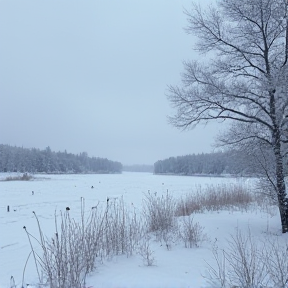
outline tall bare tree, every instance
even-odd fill
[[[174,108],[175,114],[170,117],[171,124],[182,129],[193,127],[198,124],[228,119],[232,121],[230,137],[227,143],[232,144],[238,143],[250,145],[261,143],[272,150],[275,167],[275,187],[278,201],[283,234],[288,232],[288,200],[285,188],[284,173],[284,157],[287,152],[288,135],[287,130],[288,110],[288,35],[287,0],[219,0],[216,6],[211,6],[205,10],[194,4],[191,11],[185,11],[188,21],[187,32],[197,36],[199,40],[195,48],[201,53],[207,53],[207,58],[200,63],[196,61],[184,62],[185,71],[182,76],[183,86],[169,86],[168,98]]]

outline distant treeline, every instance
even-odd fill
[[[123,167],[123,171],[132,172],[149,172],[153,173],[154,169],[153,165],[124,165]]]
[[[35,148],[29,149],[0,144],[0,172],[14,172],[47,173],[122,173],[122,164],[118,162],[112,161],[105,158],[91,157],[85,152],[78,154],[77,155],[65,152],[52,152],[49,146],[44,150],[40,150]]]
[[[235,151],[230,151],[228,152],[223,152],[200,154],[195,154],[183,156],[173,157],[166,159],[157,161],[154,165],[154,174],[169,174],[192,175],[219,175],[223,174],[244,175],[254,175],[258,173],[250,162],[252,160],[247,158],[247,157],[243,152]]]

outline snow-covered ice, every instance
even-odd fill
[[[105,202],[108,196],[118,197],[122,196],[126,205],[132,205],[141,211],[143,193],[150,191],[160,193],[168,191],[176,197],[194,192],[198,184],[203,186],[211,184],[232,183],[244,181],[253,185],[253,179],[194,177],[154,175],[147,173],[128,173],[109,175],[35,175],[35,181],[0,181],[0,195],[1,199],[0,212],[0,288],[10,288],[10,277],[14,277],[17,288],[21,287],[24,269],[27,258],[31,250],[27,236],[23,229],[24,225],[32,235],[38,236],[37,224],[33,212],[37,214],[45,235],[49,238],[54,232],[54,214],[65,210],[66,207],[70,207],[72,216],[76,218],[80,215],[81,197],[85,198],[85,207],[89,209],[99,202]],[[212,212],[194,215],[194,220],[199,222],[204,228],[208,238],[200,247],[191,249],[185,248],[183,243],[175,243],[169,251],[158,242],[153,242],[152,247],[155,257],[155,265],[148,267],[144,265],[140,256],[136,255],[130,257],[122,256],[116,256],[109,260],[105,260],[87,280],[87,287],[100,288],[193,288],[208,287],[204,276],[207,268],[205,261],[209,262],[212,258],[211,248],[215,241],[224,247],[228,236],[238,229],[249,230],[255,235],[260,236],[275,235],[282,241],[287,240],[287,235],[281,235],[279,215],[277,208],[273,214],[261,212],[257,210],[248,212],[230,211]],[[37,281],[37,273],[31,256],[24,273],[24,283],[33,286]],[[9,205],[10,212],[6,212]]]

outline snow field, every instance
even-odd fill
[[[105,204],[108,197],[112,198],[123,197],[126,206],[141,211],[142,205],[143,193],[151,192],[164,193],[168,190],[176,198],[194,191],[197,185],[245,182],[253,186],[253,179],[215,178],[167,176],[158,176],[146,173],[125,173],[117,175],[44,175],[35,175],[35,180],[26,182],[20,181],[0,182],[0,227],[1,231],[0,242],[0,288],[10,287],[10,277],[14,276],[16,288],[21,287],[24,267],[28,256],[31,250],[27,236],[23,229],[24,225],[29,232],[37,238],[38,234],[37,224],[32,211],[36,213],[41,223],[42,230],[49,239],[55,231],[54,214],[66,211],[66,207],[70,208],[69,214],[76,219],[80,218],[81,196],[85,201],[85,209],[88,213],[93,206],[100,202]],[[113,257],[109,260],[105,260],[87,279],[87,286],[95,288],[142,288],[149,287],[156,288],[208,287],[207,281],[203,277],[207,271],[207,262],[213,262],[211,248],[216,241],[219,247],[225,247],[230,234],[234,234],[238,228],[246,232],[248,228],[258,237],[268,236],[279,238],[281,242],[287,240],[286,235],[281,235],[280,222],[277,209],[273,215],[256,210],[245,212],[222,211],[210,213],[196,214],[193,219],[204,227],[204,231],[207,235],[207,239],[199,248],[185,249],[183,243],[174,243],[169,251],[162,243],[151,241],[151,249],[155,258],[155,264],[147,268],[138,254],[130,257],[122,256]],[[32,287],[38,278],[32,257],[30,257],[24,275],[24,283]],[[11,212],[6,212],[8,204]]]

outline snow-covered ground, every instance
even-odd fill
[[[35,175],[35,181],[0,181],[0,288],[10,288],[10,279],[13,275],[17,288],[21,286],[24,277],[23,283],[33,286],[37,281],[37,273],[31,256],[24,271],[26,260],[31,250],[27,236],[23,229],[24,225],[32,235],[38,236],[37,224],[32,212],[34,211],[38,216],[45,235],[49,238],[54,232],[54,217],[55,211],[64,211],[68,205],[75,217],[79,216],[81,201],[81,197],[85,198],[85,208],[89,209],[100,201],[106,202],[107,197],[114,197],[123,196],[125,203],[141,210],[143,194],[148,191],[162,193],[168,191],[176,197],[195,191],[197,186],[202,185],[229,183],[244,181],[249,185],[253,185],[253,179],[165,176],[154,175],[147,173],[127,173],[112,175]],[[152,242],[155,260],[155,266],[145,266],[140,256],[136,255],[130,257],[118,256],[104,262],[87,280],[87,287],[100,288],[188,288],[209,287],[203,275],[207,273],[207,263],[213,262],[213,256],[211,250],[213,243],[217,242],[219,246],[225,246],[230,235],[235,233],[236,229],[250,230],[253,235],[267,237],[272,235],[282,241],[287,241],[287,236],[281,234],[279,216],[277,210],[271,213],[266,213],[256,210],[245,212],[227,211],[198,214],[194,216],[194,220],[204,227],[207,239],[199,248],[184,248],[184,243],[175,243],[169,251],[158,242]],[[0,179],[5,177],[7,175],[0,175]]]

